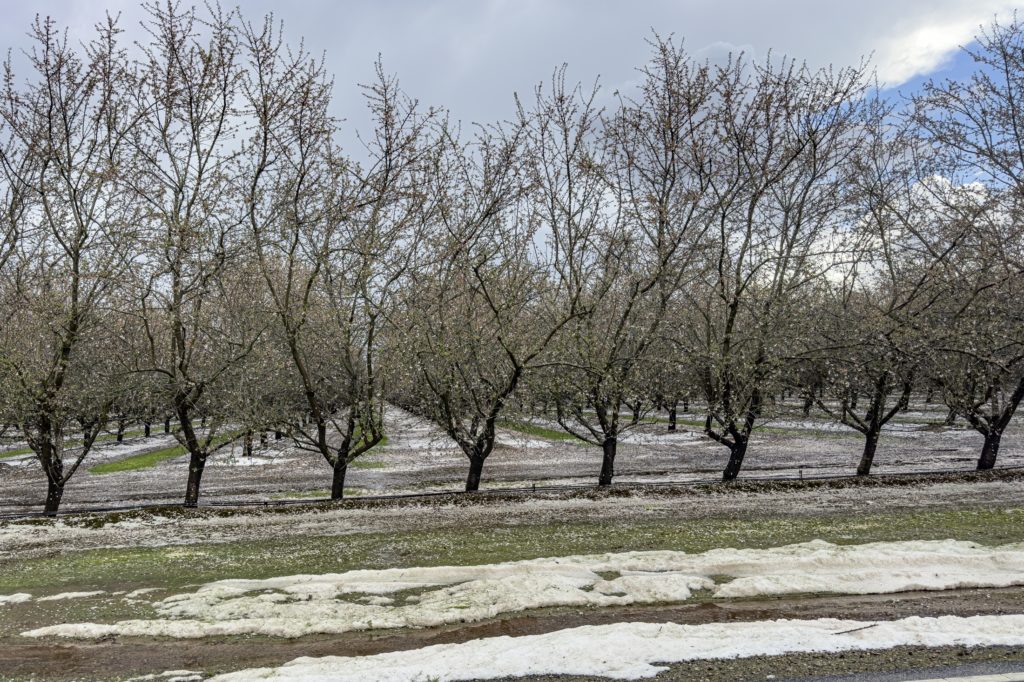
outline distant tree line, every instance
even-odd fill
[[[994,24],[979,36],[970,80],[931,82],[909,100],[880,95],[868,65],[815,70],[788,58],[696,60],[675,40],[654,36],[636,88],[600,107],[597,89],[567,82],[564,68],[514,105],[508,120],[462,129],[442,110],[421,107],[380,65],[363,93],[374,122],[355,154],[338,147],[339,123],[330,113],[334,85],[321,59],[285,42],[275,21],[155,2],[145,5],[144,40],[127,46],[113,18],[78,46],[49,18],[34,22],[23,74],[8,61],[0,97],[0,421],[27,441],[49,480],[45,511],[56,512],[65,488],[105,428],[164,423],[190,455],[184,504],[196,505],[206,460],[226,439],[275,429],[324,459],[332,474],[332,498],[342,498],[347,466],[383,440],[385,404],[397,404],[437,424],[468,457],[467,491],[477,489],[502,419],[540,418],[601,449],[600,485],[613,482],[617,442],[651,413],[685,403],[704,415],[703,432],[723,447],[723,479],[739,476],[754,428],[773,415],[781,398],[798,398],[865,436],[859,474],[868,475],[882,428],[918,393],[931,396],[985,437],[977,468],[993,468],[1001,439],[1024,394],[1024,81],[1024,32],[1020,23]]]

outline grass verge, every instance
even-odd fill
[[[170,588],[227,578],[260,578],[301,573],[319,573],[369,568],[480,564],[552,556],[623,551],[664,549],[700,552],[719,547],[771,547],[817,539],[846,544],[880,541],[958,539],[993,545],[1024,541],[1024,507],[1005,509],[934,510],[816,516],[769,516],[750,518],[711,517],[680,522],[663,520],[563,522],[469,527],[456,523],[449,527],[396,532],[353,532],[335,536],[299,535],[270,539],[149,547],[122,547],[58,553],[41,558],[0,560],[0,593],[23,591],[116,589],[121,590],[155,586]],[[260,515],[253,514],[253,524],[260,524]],[[424,515],[433,508],[424,504]]]
[[[144,469],[153,467],[166,460],[183,456],[187,454],[187,449],[183,446],[177,445],[158,450],[139,454],[95,465],[88,470],[92,474],[106,474]],[[211,447],[215,448],[239,437],[241,432],[230,432],[214,438]]]

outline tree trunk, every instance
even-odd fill
[[[669,410],[668,416],[669,420],[668,431],[672,432],[677,430],[677,410],[674,404]]]
[[[265,448],[268,443],[268,435],[266,431],[262,431],[260,435],[260,442],[261,448]]]
[[[189,473],[184,504],[185,507],[196,507],[198,503],[201,479],[205,468],[205,456],[200,457],[193,453],[190,457],[189,469]]]
[[[331,495],[331,500],[339,500],[343,499],[344,493],[344,486],[348,464],[346,458],[339,456],[333,467],[333,473]]]
[[[860,462],[857,469],[857,476],[866,476],[870,474],[871,469],[876,450],[879,437],[879,429],[874,429],[865,435],[865,443]]]
[[[956,418],[957,414],[955,409],[950,408],[944,421],[944,425],[949,426],[954,425]]]
[[[741,469],[748,443],[747,438],[740,438],[730,449],[730,457],[727,465],[723,473],[723,481],[731,481],[736,479]]]
[[[48,516],[55,516],[60,505],[64,490],[64,484],[61,482],[48,477],[48,485],[47,494],[44,506],[44,514]]]
[[[274,435],[275,433],[275,440],[281,440],[283,435],[281,431],[279,430],[275,430]]]
[[[478,491],[485,458],[474,456],[470,456],[470,468],[467,478],[465,490],[468,492]]]
[[[119,443],[123,442],[126,426],[125,422],[119,422],[116,435],[116,442]]]
[[[170,434],[171,432],[171,419],[170,417],[166,417],[164,421],[164,433],[166,434]]]
[[[617,438],[613,436],[606,438],[602,444],[603,456],[602,466],[599,478],[599,486],[606,486],[611,484],[614,474],[614,464],[617,448]]]
[[[997,458],[1002,432],[997,430],[993,430],[986,434],[982,451],[977,464],[977,471],[991,470],[994,466]]]
[[[151,422],[145,420],[144,425],[144,437],[148,438],[151,437]]]
[[[683,409],[684,413],[688,413],[689,411],[689,399],[690,398],[686,397],[683,400]]]
[[[249,457],[253,457],[253,436],[252,431],[247,431],[245,434],[243,444],[243,452],[244,456]]]
[[[803,417],[809,417],[811,409],[813,405],[813,391],[809,391],[807,395],[804,400],[803,411]]]

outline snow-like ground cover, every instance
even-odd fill
[[[887,649],[899,646],[1024,646],[1024,615],[991,616],[922,618],[914,617],[894,621],[812,620],[784,620],[686,625],[667,623],[622,623],[566,629],[545,634],[520,637],[496,637],[360,657],[298,658],[280,667],[249,669],[214,677],[210,682],[237,682],[257,679],[296,682],[414,682],[487,679],[533,675],[588,675],[619,679],[648,679],[667,669],[663,664],[700,660],[738,658],[804,652],[836,652]]]
[[[715,598],[736,598],[805,593],[880,594],[914,590],[939,590],[972,587],[1004,587],[1024,584],[1024,543],[992,547],[954,540],[885,542],[841,546],[818,540],[768,549],[715,549],[693,554],[673,550],[582,555],[471,566],[451,566],[352,571],[314,575],[292,575],[259,580],[222,580],[152,603],[159,617],[106,623],[65,623],[22,632],[29,637],[163,636],[189,638],[224,635],[253,634],[287,637],[385,628],[428,627],[481,620],[502,614],[546,607],[592,607],[687,602],[700,589]]]
[[[149,450],[172,446],[178,443],[173,435],[159,434],[149,438],[135,437],[118,444],[115,440],[99,441],[95,444],[84,462],[83,466],[90,466],[94,464],[130,456]],[[12,466],[39,466],[37,456],[32,452],[22,454],[4,458],[3,463]],[[66,448],[66,458],[72,459],[76,451],[74,447]]]

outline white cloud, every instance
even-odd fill
[[[813,0],[647,0],[642,3],[623,3],[616,0],[481,0],[477,2],[404,0],[382,3],[341,2],[317,0],[282,5],[274,0],[246,0],[242,10],[252,18],[272,10],[285,24],[287,38],[295,43],[303,35],[312,52],[325,52],[329,68],[336,74],[336,112],[359,128],[367,124],[358,83],[371,79],[373,61],[382,54],[386,70],[398,72],[405,89],[428,104],[449,106],[456,118],[469,122],[507,118],[513,111],[512,92],[528,93],[564,61],[570,65],[569,77],[589,83],[598,75],[609,90],[629,86],[649,52],[644,40],[653,31],[681,39],[696,54],[718,60],[731,49],[741,49],[757,59],[770,52],[807,61],[811,66],[848,65],[871,53],[880,78],[890,87],[935,72],[997,14],[1006,19],[1015,8],[1024,8],[1024,0],[862,0],[856,3]],[[81,38],[93,23],[102,19],[104,6],[122,12],[129,39],[142,36],[136,25],[142,14],[133,0],[38,0],[32,3],[9,3],[0,30],[0,48],[25,46],[25,32],[35,12],[52,14]]]
[[[1002,1],[957,3],[961,6],[912,17],[916,24],[907,30],[901,30],[883,37],[874,49],[874,60],[881,81],[890,86],[900,85],[915,77],[929,74],[945,64],[962,46],[971,42],[981,26],[990,23],[994,16],[1008,17],[1021,3]]]

